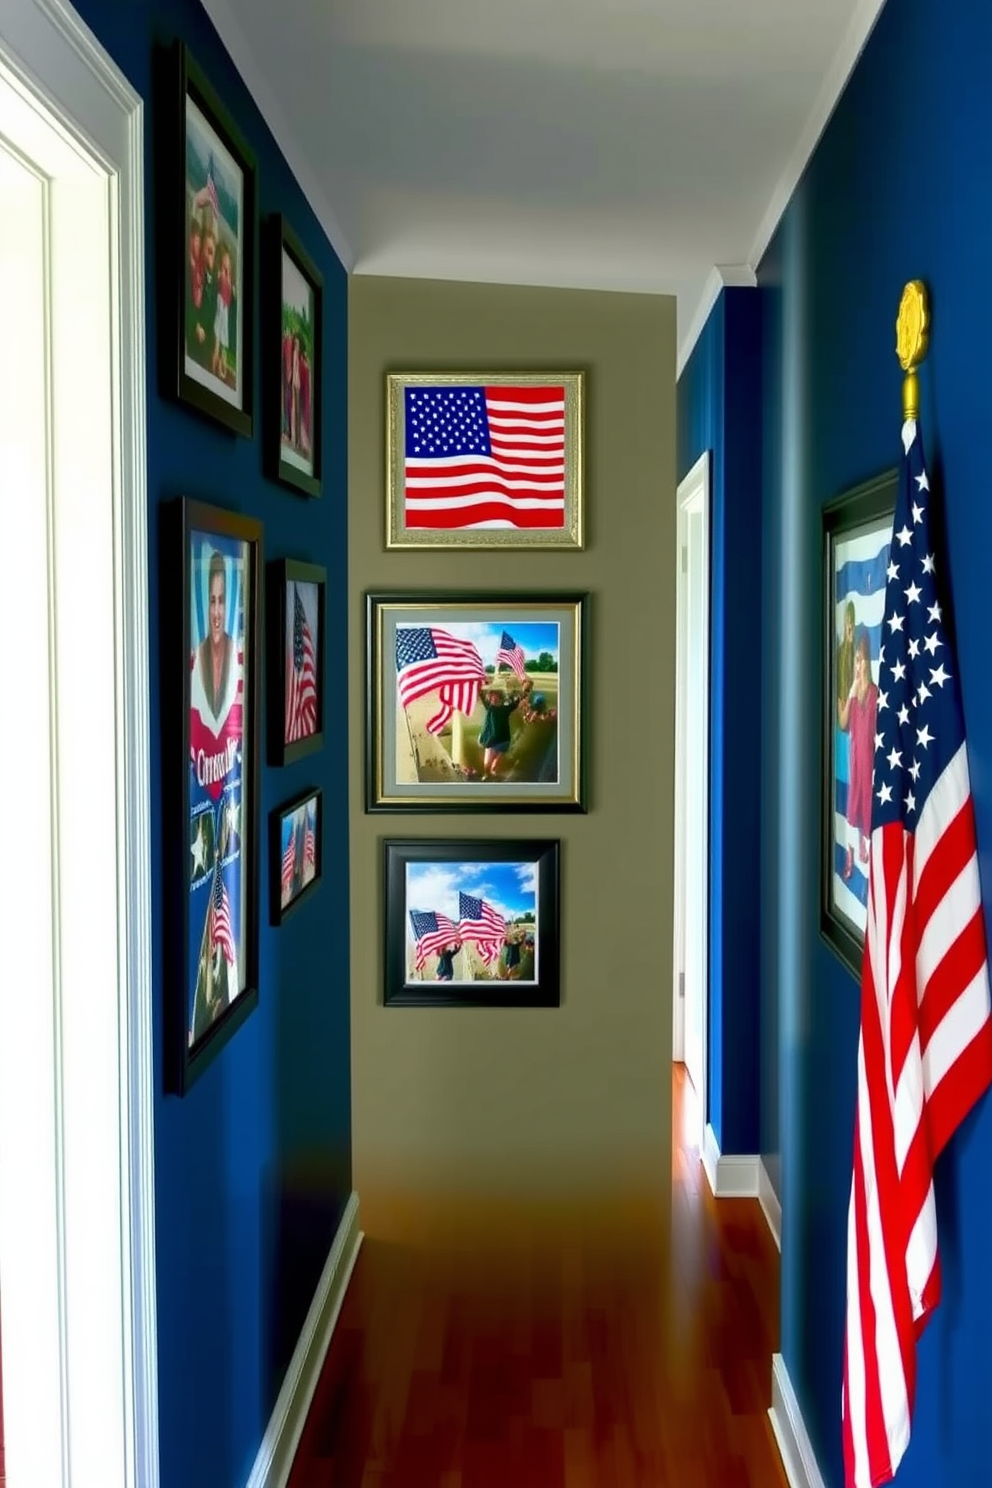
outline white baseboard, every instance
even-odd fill
[[[759,1157],[752,1155],[722,1155],[712,1126],[707,1122],[704,1135],[702,1159],[711,1190],[716,1197],[759,1197]]]
[[[772,1403],[768,1413],[790,1488],[824,1488],[824,1483],[817,1464],[794,1390],[781,1354],[775,1353],[772,1360]]]
[[[781,1205],[763,1161],[759,1158],[758,1175],[758,1198],[772,1236],[778,1249],[781,1253]]]
[[[246,1488],[285,1488],[309,1408],[363,1237],[358,1225],[358,1196],[353,1191],[346,1206],[249,1478]]]

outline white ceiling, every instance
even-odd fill
[[[488,0],[203,0],[344,264],[351,272],[668,293],[677,295],[680,368],[722,283],[748,283],[876,18],[882,0]]]

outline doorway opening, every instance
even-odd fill
[[[684,1064],[695,1091],[701,1141],[707,1110],[708,932],[709,665],[710,557],[710,455],[705,452],[678,486],[678,518],[676,710],[675,884],[673,994],[673,1059]]]
[[[0,672],[9,682],[0,747],[0,778],[7,784],[0,856],[0,1289],[2,1293],[3,1463],[9,1484],[45,1488],[99,1482],[109,1488],[154,1488],[158,1478],[154,1239],[149,805],[142,104],[65,0],[6,7],[0,17],[0,492],[0,549],[8,558],[0,591]]]

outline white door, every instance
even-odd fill
[[[4,1442],[8,1488],[57,1488],[98,1482],[105,1488],[143,1488],[158,1481],[153,1201],[148,753],[148,697],[141,103],[62,0],[5,0],[0,5],[0,554],[0,675],[3,679],[0,776],[5,782],[0,861],[0,1287],[3,1299]]]
[[[677,623],[677,706],[675,916],[675,1057],[683,1059],[705,1115],[706,1097],[705,1083],[708,1000],[707,915],[708,908],[709,630],[709,456],[704,454],[679,486],[678,540],[679,544]]]

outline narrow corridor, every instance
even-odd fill
[[[682,1066],[673,1075],[673,1188],[671,1228],[641,1214],[625,1214],[617,1225],[565,1210],[481,1213],[409,1216],[409,1244],[365,1240],[304,1429],[289,1488],[786,1488],[767,1415],[772,1351],[777,1347],[779,1257],[756,1199],[714,1201],[700,1163],[696,1098]]]

